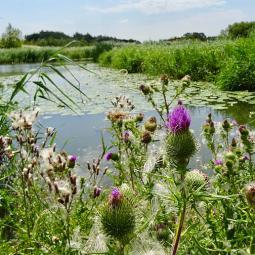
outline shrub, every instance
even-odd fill
[[[11,26],[13,25],[9,24],[8,25],[6,29],[5,33],[2,34],[1,44],[0,46],[3,48],[18,48],[22,46],[21,37],[21,31],[18,29]]]
[[[244,90],[255,91],[255,44],[254,40],[250,39],[241,40],[227,49],[228,53],[228,57],[223,61],[220,73],[217,78],[217,84],[221,89],[226,90],[233,90],[231,91],[240,90]]]

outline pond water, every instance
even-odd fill
[[[81,175],[86,174],[86,161],[100,154],[100,136],[103,132],[107,143],[111,140],[106,130],[109,125],[105,114],[112,108],[111,99],[121,94],[129,97],[136,107],[135,111],[140,112],[144,112],[146,117],[156,114],[150,106],[145,100],[138,89],[139,85],[144,82],[155,83],[155,80],[149,79],[146,76],[138,74],[126,74],[122,72],[110,69],[102,68],[94,64],[89,64],[85,67],[90,71],[86,71],[77,67],[68,67],[68,70],[62,69],[63,74],[74,82],[85,92],[89,99],[82,100],[80,93],[73,89],[56,74],[46,70],[53,80],[74,99],[79,106],[78,115],[61,105],[57,105],[47,101],[39,100],[40,115],[39,124],[45,127],[50,126],[56,128],[58,133],[56,142],[59,148],[63,147],[70,153],[77,154],[79,158]],[[192,122],[191,127],[194,131],[200,143],[200,151],[191,163],[191,167],[199,167],[209,159],[209,152],[202,143],[201,135],[201,127],[207,117],[208,113],[212,113],[214,120],[219,121],[226,118],[234,119],[240,124],[246,124],[253,125],[253,116],[255,101],[255,94],[247,92],[235,93],[228,93],[217,91],[210,84],[198,83],[192,83],[192,85],[181,98],[189,109],[192,117]],[[2,92],[6,100],[10,95],[10,86],[21,78],[21,74],[39,66],[37,65],[4,65],[0,67],[0,84],[2,84]],[[33,97],[31,96],[35,91],[35,86],[29,82],[27,89],[31,95],[19,95],[16,99],[20,105],[25,107],[33,104]],[[173,83],[173,86],[178,86],[178,83]]]

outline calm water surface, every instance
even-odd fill
[[[57,138],[56,142],[59,149],[64,148],[70,153],[79,155],[80,169],[80,174],[86,173],[86,161],[100,154],[100,134],[104,134],[106,142],[110,142],[110,138],[106,130],[109,124],[104,114],[109,111],[112,106],[110,101],[114,97],[121,94],[128,96],[136,106],[136,112],[144,111],[146,116],[156,115],[151,108],[143,99],[143,97],[137,89],[139,84],[146,81],[146,77],[142,75],[126,75],[116,71],[99,67],[92,64],[87,67],[92,73],[75,68],[71,68],[72,72],[79,81],[81,89],[87,94],[90,99],[86,102],[82,102],[80,94],[70,89],[60,78],[53,74],[53,78],[56,83],[62,86],[63,89],[79,103],[81,109],[78,115],[65,108],[57,106],[45,101],[39,101],[39,106],[41,110],[39,123],[45,127],[50,126],[57,129]],[[254,106],[244,102],[240,102],[223,110],[215,110],[209,106],[189,106],[192,119],[191,127],[194,131],[200,142],[200,151],[191,163],[192,167],[199,167],[208,160],[210,156],[208,151],[201,141],[201,127],[207,117],[208,113],[212,112],[214,120],[219,121],[226,118],[236,119],[241,124],[251,123],[252,119],[249,115],[251,111],[254,111]],[[0,83],[5,84],[7,88],[15,81],[19,79],[19,75],[39,66],[37,65],[4,65],[0,66]],[[32,96],[23,95],[16,99],[22,106],[32,105]],[[31,84],[28,91],[33,92],[35,87]],[[8,88],[4,95],[8,98]]]

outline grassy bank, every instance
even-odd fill
[[[255,90],[255,50],[255,42],[254,38],[250,38],[234,41],[219,41],[207,43],[205,42],[189,42],[182,44],[167,45],[163,44],[147,45],[139,45],[116,48],[101,55],[100,59],[100,63],[105,66],[120,69],[126,69],[130,72],[140,72],[152,75],[166,74],[175,79],[181,78],[187,74],[191,75],[193,81],[214,81],[221,88],[227,90]]]
[[[26,46],[21,48],[5,49],[0,49],[0,64],[7,64],[28,63],[37,63],[47,59],[55,52],[62,48],[56,47],[34,47]],[[101,53],[112,48],[112,44],[98,44],[94,46],[78,47],[71,47],[65,48],[61,50],[61,54],[62,54],[73,60],[81,60],[85,59],[90,58],[94,61],[96,61]]]

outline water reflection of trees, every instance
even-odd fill
[[[238,124],[248,124],[252,126],[253,127],[255,127],[255,124],[254,117],[250,117],[250,113],[255,111],[255,105],[248,104],[248,103],[241,102],[239,103],[234,105],[223,111],[223,114],[225,114],[229,117],[236,120]]]

